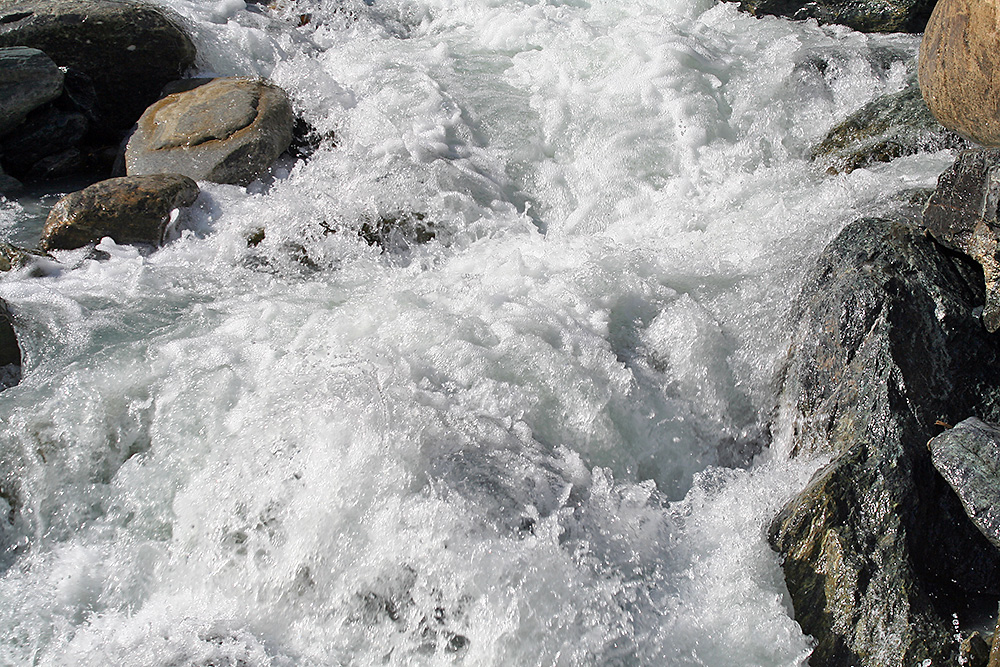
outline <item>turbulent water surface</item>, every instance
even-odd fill
[[[846,222],[891,209],[908,189],[930,186],[952,156],[929,153],[835,177],[809,161],[809,148],[846,115],[880,94],[901,89],[913,72],[918,39],[747,16],[711,0],[280,0],[270,9],[233,0],[156,0],[182,19],[199,47],[198,74],[268,76],[289,91],[298,113],[324,138],[309,160],[287,160],[250,188],[209,184],[166,246],[152,253],[104,240],[101,254],[66,250],[45,278],[16,273],[0,278],[0,295],[14,310],[25,358],[23,381],[0,396],[0,665],[262,666],[267,665],[798,665],[808,657],[811,641],[792,619],[778,560],[765,543],[767,522],[818,464],[786,461],[787,443],[771,442],[766,428],[788,328],[784,317],[811,260]],[[0,204],[0,240],[34,244],[48,199]]]

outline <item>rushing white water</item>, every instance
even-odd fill
[[[808,161],[809,148],[850,111],[905,84],[918,43],[914,36],[865,36],[842,28],[751,17],[711,0],[282,0],[267,10],[240,1],[158,0],[182,17],[200,49],[199,72],[268,76],[288,90],[299,113],[327,138],[310,160],[282,163],[269,180],[243,188],[202,183],[202,196],[166,246],[151,254],[104,240],[105,260],[67,251],[47,278],[15,273],[0,278],[0,295],[13,309],[25,356],[23,381],[0,396],[0,665],[260,666],[265,665],[797,665],[808,657],[810,641],[793,621],[779,565],[764,538],[769,519],[808,478],[817,463],[785,461],[781,441],[749,461],[766,436],[789,307],[811,259],[852,218],[891,209],[897,192],[931,185],[952,156],[929,153],[835,177]],[[37,241],[37,211],[10,201],[0,209],[0,237],[23,244]],[[365,242],[382,219],[402,224],[378,245]]]

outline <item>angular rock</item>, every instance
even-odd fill
[[[126,176],[102,181],[60,199],[51,210],[42,233],[40,247],[44,250],[77,248],[97,241],[108,235],[118,243],[139,243],[160,244],[171,213],[175,209],[190,206],[200,193],[197,184],[187,177],[177,174],[161,174],[148,176]]]
[[[783,569],[798,623],[818,641],[810,663],[819,666],[883,667],[891,665],[947,664],[954,648],[951,613],[965,614],[966,603],[980,595],[1000,595],[1000,554],[970,522],[957,498],[934,468],[926,444],[940,429],[935,422],[954,423],[969,414],[1000,418],[1000,347],[973,313],[984,297],[980,269],[967,258],[944,249],[914,226],[886,220],[862,220],[848,226],[825,250],[807,280],[792,317],[798,322],[787,362],[774,430],[776,442],[791,442],[791,455],[822,453],[836,456],[773,521],[768,538],[783,558]]]
[[[984,271],[986,292],[982,319],[987,331],[996,332],[1000,327],[1000,263],[997,259],[997,248],[1000,224],[997,219],[997,206],[1000,199],[1000,149],[978,149],[961,152],[954,164],[939,176],[937,187],[927,204],[922,223],[934,237],[945,246],[963,253],[980,263]]]
[[[972,148],[971,144],[959,135],[943,127],[933,116],[922,99],[918,85],[914,82],[901,92],[877,98],[863,107],[831,130],[820,144],[813,147],[813,158],[826,161],[830,166],[829,170],[834,173],[848,172],[880,162],[888,162],[911,154],[949,149]]]
[[[102,123],[97,130],[112,135],[130,127],[148,105],[156,100],[159,92],[166,83],[176,78],[194,62],[195,48],[187,34],[161,10],[148,4],[126,0],[0,0],[0,46],[27,46],[43,50],[57,65],[69,67],[84,73],[92,80],[99,99]]]
[[[6,134],[18,126],[25,118],[27,114],[40,106],[57,98],[63,91],[64,74],[46,54],[39,50],[25,47],[0,48],[0,136]]]
[[[922,31],[930,16],[936,0],[740,0],[740,9],[756,16],[773,15],[802,20],[813,18],[824,24],[841,24],[862,32],[899,32],[918,33]]]
[[[918,74],[920,88],[929,108],[941,124],[978,143],[987,146],[1000,146],[1000,99],[994,72],[1000,68],[1000,52],[997,48],[997,27],[1000,20],[1000,0],[939,0],[927,25],[920,47]]]
[[[138,127],[128,143],[125,159],[127,174],[181,173],[195,179],[223,183],[246,184],[265,172],[291,143],[294,120],[290,103],[284,91],[275,85],[258,80],[239,78],[222,78],[186,91],[169,95],[150,107],[139,120]]]
[[[959,497],[968,516],[987,539],[1000,549],[1000,427],[971,417],[932,439],[928,444],[934,465]]]

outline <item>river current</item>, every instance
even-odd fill
[[[97,253],[62,251],[43,277],[17,272],[0,277],[0,295],[13,310],[24,354],[23,380],[0,397],[0,665],[230,667],[349,665],[650,665],[771,666],[804,664],[812,642],[793,621],[778,559],[766,543],[767,524],[821,462],[787,460],[788,444],[767,433],[789,328],[787,312],[813,259],[843,226],[859,216],[890,212],[908,189],[932,186],[953,155],[926,153],[837,176],[809,160],[810,148],[834,125],[872,98],[902,89],[913,72],[918,36],[864,35],[839,27],[752,17],[713,0],[278,0],[272,9],[237,1],[157,0],[181,19],[199,47],[198,74],[265,76],[284,87],[322,141],[308,159],[286,160],[250,188],[202,183],[202,195],[155,253],[104,240]],[[49,199],[0,202],[0,240],[33,245]]]

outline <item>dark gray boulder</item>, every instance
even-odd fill
[[[923,216],[923,223],[930,233],[942,244],[967,255],[980,263],[984,271],[986,291],[982,322],[990,332],[1000,330],[1000,263],[997,259],[997,246],[1000,227],[997,217],[997,208],[1000,197],[1000,148],[962,151],[953,165],[939,176],[938,186],[929,200]]]
[[[195,181],[178,174],[161,174],[148,176],[129,176],[109,179],[62,197],[51,210],[42,233],[40,247],[44,250],[78,248],[108,236],[118,243],[134,243],[161,244],[172,210],[189,206],[196,200],[199,190]]]
[[[815,19],[822,23],[842,24],[862,32],[898,32],[917,33],[922,32],[935,5],[936,0],[741,0],[740,9],[758,16],[773,15],[800,20]]]
[[[130,127],[148,105],[156,100],[159,92],[167,82],[177,78],[195,61],[195,46],[179,24],[153,5],[127,0],[0,0],[0,46],[27,46],[43,50],[58,65],[78,70],[91,78],[99,99],[101,123],[95,130],[113,135]]]
[[[247,184],[268,170],[273,163],[291,144],[294,119],[291,105],[287,95],[281,88],[260,80],[232,77],[216,79],[189,90],[169,95],[150,107],[141,117],[126,149],[125,160],[127,174],[181,173],[197,180],[207,180],[222,183]]]
[[[920,94],[919,86],[914,82],[901,92],[879,97],[863,107],[832,129],[823,140],[813,148],[813,158],[827,163],[832,173],[848,172],[882,162],[888,162],[911,154],[949,149],[972,148],[972,143],[944,127],[934,118]]]
[[[82,163],[82,155],[77,147],[81,144],[90,127],[87,119],[83,114],[63,111],[53,106],[47,106],[34,114],[20,126],[17,132],[10,133],[0,140],[0,151],[3,155],[2,162],[4,169],[14,176],[20,178],[27,178],[35,165],[44,159],[70,152],[78,157],[78,161],[69,171],[76,170]]]
[[[21,365],[21,355],[15,332],[13,326],[13,319],[5,301],[0,298],[0,366],[17,365]]]
[[[46,54],[39,50],[25,47],[0,48],[0,136],[6,134],[23,122],[28,113],[42,105],[59,97],[63,90],[64,74]]]
[[[945,664],[957,649],[950,617],[955,612],[964,622],[969,602],[985,595],[1000,595],[1000,554],[970,522],[957,498],[933,467],[926,442],[942,429],[936,422],[954,423],[971,413],[992,419],[1000,417],[1000,344],[981,325],[975,313],[984,291],[980,269],[966,258],[940,247],[919,228],[888,220],[862,220],[849,225],[826,249],[807,279],[792,317],[796,323],[784,376],[774,431],[777,442],[790,442],[793,457],[821,453],[835,457],[773,521],[768,538],[780,555],[797,622],[818,641],[810,664],[820,666],[884,667],[894,665]]]
[[[1000,549],[1000,426],[984,422],[974,417],[965,420],[931,440],[928,444],[934,465],[959,497],[967,514],[976,526],[996,547]]]
[[[22,355],[13,325],[13,319],[6,302],[0,299],[0,391],[17,384],[21,378]]]

